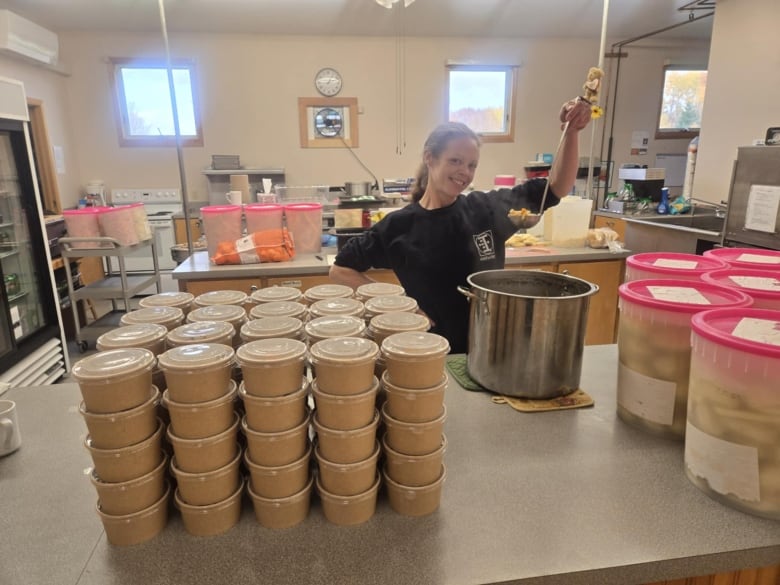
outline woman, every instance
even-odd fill
[[[431,331],[448,338],[452,353],[462,353],[468,350],[468,301],[456,288],[467,284],[466,276],[479,271],[504,268],[505,254],[504,242],[517,230],[507,216],[510,209],[539,210],[546,179],[533,179],[511,189],[501,189],[487,193],[475,191],[463,196],[463,191],[472,183],[479,160],[480,144],[478,136],[464,124],[446,123],[436,128],[425,142],[422,162],[409,205],[388,215],[361,236],[351,239],[338,254],[330,271],[331,280],[354,288],[372,281],[364,272],[371,268],[391,268],[408,295],[416,299],[421,310],[432,320]],[[578,150],[578,132],[589,124],[591,106],[582,100],[571,100],[562,107],[560,117],[566,129],[561,147],[551,173],[546,208],[557,204],[560,197],[571,192],[579,165]]]

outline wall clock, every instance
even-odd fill
[[[326,67],[317,72],[315,76],[315,86],[321,95],[328,97],[332,97],[337,95],[341,91],[343,82],[342,78],[338,71],[330,67]]]

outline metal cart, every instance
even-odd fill
[[[154,238],[129,246],[123,246],[116,239],[108,237],[64,237],[59,239],[67,277],[69,298],[74,310],[74,327],[76,340],[79,350],[83,353],[88,347],[90,341],[94,341],[102,334],[118,326],[121,315],[130,311],[130,301],[136,294],[154,284],[158,293],[162,291],[156,250]],[[119,272],[112,272],[111,262],[105,262],[106,278],[74,290],[70,264],[67,259],[84,257],[116,257],[119,265]],[[81,327],[75,309],[79,300],[111,300],[113,310],[84,327]],[[152,247],[153,273],[146,275],[128,275],[125,268],[125,256],[148,246]],[[80,243],[88,243],[92,246],[99,244],[106,246],[98,248],[92,247],[88,248],[74,247]],[[118,305],[117,300],[124,302],[121,309]]]

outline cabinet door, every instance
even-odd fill
[[[182,218],[176,218],[174,220],[175,240],[176,244],[187,244],[186,229],[186,220]],[[196,241],[203,235],[201,220],[199,219],[190,219],[190,228],[192,240]]]
[[[618,218],[603,216],[594,216],[594,228],[598,228],[605,227],[613,229],[614,231],[618,233],[618,241],[625,242],[625,220]]]
[[[560,263],[558,269],[560,273],[567,271],[569,275],[585,280],[599,286],[599,290],[590,300],[585,341],[585,345],[612,344],[616,339],[616,327],[618,311],[617,305],[618,301],[617,289],[622,280],[624,265],[624,260],[572,263]]]

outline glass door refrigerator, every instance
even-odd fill
[[[3,284],[0,288],[0,393],[9,387],[48,384],[55,382],[65,373],[68,367],[61,317],[51,267],[51,262],[32,155],[26,99],[21,82],[0,77],[0,280]]]

